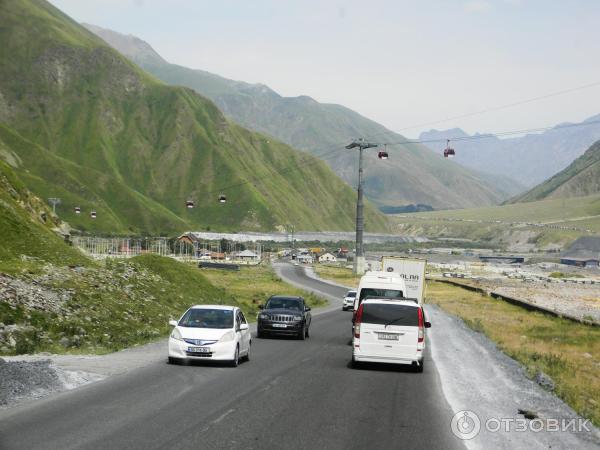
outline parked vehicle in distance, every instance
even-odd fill
[[[358,292],[355,290],[349,290],[343,299],[342,310],[346,311],[353,308],[354,301]]]
[[[236,368],[241,357],[250,360],[251,336],[248,323],[239,307],[218,305],[196,305],[188,309],[178,321],[172,320],[168,323],[174,327],[168,342],[168,360],[170,364],[187,360],[203,360],[226,361]]]
[[[283,335],[291,335],[303,340],[309,336],[309,330],[311,322],[311,308],[305,304],[305,300],[301,297],[276,295],[269,298],[264,306],[258,306],[261,310],[257,317],[257,337],[259,338],[274,334]]]
[[[426,320],[424,310],[416,301],[405,299],[375,298],[367,297],[360,305],[356,315],[352,344],[353,351],[352,358],[352,363],[354,367],[363,362],[401,364],[411,364],[418,372],[422,372],[424,367],[425,337],[425,329],[432,325]]]

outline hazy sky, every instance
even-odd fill
[[[425,1],[375,0],[363,1],[201,0],[50,0],[58,7],[78,21],[86,22],[143,38],[169,62],[213,72],[229,78],[266,84],[284,96],[309,95],[320,101],[343,104],[395,131],[414,138],[422,129],[460,127],[470,132],[492,132],[548,126],[567,121],[579,121],[600,112],[600,86],[501,111],[409,129],[413,125],[434,121],[600,81],[600,0],[437,0]]]

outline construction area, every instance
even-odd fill
[[[112,238],[73,236],[71,239],[73,246],[79,249],[88,256],[95,259],[116,258],[129,258],[144,254],[155,254],[176,259],[180,261],[191,262],[213,261],[224,264],[247,265],[259,265],[263,258],[263,251],[261,243],[243,243],[224,240],[216,241],[198,239],[191,233],[187,233],[175,238],[158,237],[154,238]]]

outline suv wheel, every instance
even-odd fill
[[[301,330],[300,331],[298,335],[298,339],[303,340],[306,338],[306,327],[307,326],[303,325]]]
[[[306,327],[305,336],[307,338],[309,338],[310,337],[309,330],[310,327]]]

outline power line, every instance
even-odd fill
[[[600,124],[600,120],[591,121],[546,127],[541,127],[493,133],[480,134],[469,136],[464,136],[453,138],[446,137],[433,139],[427,139],[407,140],[385,144],[389,145],[420,144],[440,142],[444,142],[448,140],[455,142],[458,141],[464,141],[491,138],[496,138],[508,136],[532,133],[578,127],[591,125]]]
[[[398,134],[397,133],[407,130],[431,125],[435,125],[449,121],[470,117],[510,108],[557,96],[566,94],[594,87],[600,86],[600,81],[591,83],[542,95],[522,100],[477,111],[470,112],[433,121],[420,123],[389,132]],[[382,133],[384,132],[369,136],[367,138],[371,140],[377,136],[381,136],[388,133]]]
[[[488,108],[442,119],[435,121],[422,123],[413,125],[399,129],[398,131],[403,131],[424,126],[433,125],[453,120],[465,118],[500,110],[506,109],[553,97],[570,93],[594,87],[600,86],[600,81],[592,83],[547,94],[511,103]]]
[[[382,142],[377,144],[392,146],[412,144],[422,144],[444,142],[448,140],[455,142],[491,138],[495,138],[539,132],[600,124],[600,120],[591,121],[547,127],[542,127],[476,135],[453,138],[442,137],[437,139],[413,140],[408,140],[393,142]],[[319,163],[338,156],[338,154],[346,151],[345,146],[341,145],[317,156],[312,154],[297,164],[280,170],[271,170],[263,174],[214,190],[207,192],[207,194],[212,194],[229,190],[249,184],[258,182],[274,175],[281,175],[303,167]]]

